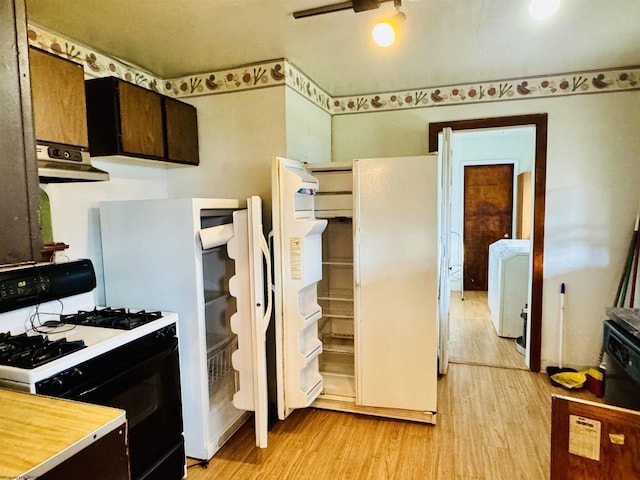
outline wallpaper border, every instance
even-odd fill
[[[286,59],[278,59],[210,72],[167,79],[163,79],[121,60],[110,57],[72,40],[34,24],[28,24],[29,44],[81,64],[89,77],[114,76],[166,95],[178,98],[236,92],[276,86],[286,86],[293,89],[325,111],[333,115],[397,110],[542,98],[636,90],[640,90],[640,66],[625,67],[546,75],[445,86],[420,88],[398,91],[333,97]]]

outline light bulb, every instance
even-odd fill
[[[382,47],[388,47],[394,43],[395,39],[395,31],[393,27],[390,23],[386,22],[380,22],[374,26],[372,33],[373,41],[378,45]]]
[[[558,10],[560,5],[560,0],[531,0],[529,6],[529,10],[531,17],[537,20],[545,20],[549,18],[555,14]]]

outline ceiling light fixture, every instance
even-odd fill
[[[555,14],[558,10],[560,5],[560,0],[531,0],[529,7],[529,12],[532,18],[539,20],[545,20],[549,18]]]
[[[394,42],[397,34],[398,28],[406,19],[406,14],[400,10],[401,4],[401,0],[394,0],[394,4],[396,8],[396,13],[390,18],[385,19],[379,22],[373,27],[372,38],[377,45],[385,48],[391,46]]]

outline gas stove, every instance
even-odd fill
[[[95,282],[92,264],[87,261],[76,261],[56,268],[50,264],[23,268],[0,273],[0,311],[7,310],[2,306],[21,307],[0,314],[0,386],[33,393],[37,382],[87,361],[177,322],[176,313],[130,308],[96,307],[90,291]],[[86,288],[80,285],[87,278],[93,279]],[[41,303],[34,303],[40,298],[48,300]],[[71,293],[81,291],[65,297],[63,293]]]
[[[33,265],[16,269],[0,269],[0,387],[9,389],[125,409],[128,424],[130,473],[132,480],[142,480],[146,478],[182,479],[186,474],[181,398],[177,327],[178,318],[175,313],[134,308],[96,307],[92,292],[96,284],[95,273],[89,259],[62,264]]]

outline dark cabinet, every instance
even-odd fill
[[[41,480],[64,480],[86,478],[94,480],[130,480],[128,447],[127,443],[127,428],[124,424],[96,441],[51,470],[38,477]]]
[[[33,107],[35,136],[37,141],[47,144],[53,143],[89,148],[86,118],[85,91],[84,71],[82,65],[35,48],[29,48],[29,60],[31,79],[31,90]]]
[[[106,77],[86,81],[86,100],[90,151],[92,156],[120,155],[194,165],[199,164],[197,130],[197,115],[195,107],[144,88],[113,77]]]
[[[31,98],[29,82],[28,53],[25,7],[22,0],[0,2],[0,84],[0,103],[2,110],[0,117],[0,199],[2,206],[0,210],[0,264],[39,260],[42,243],[38,213],[40,197],[33,130]]]
[[[199,164],[197,120],[196,108],[183,102],[167,97],[163,97],[163,101],[166,127],[166,139],[167,157],[179,162]]]

